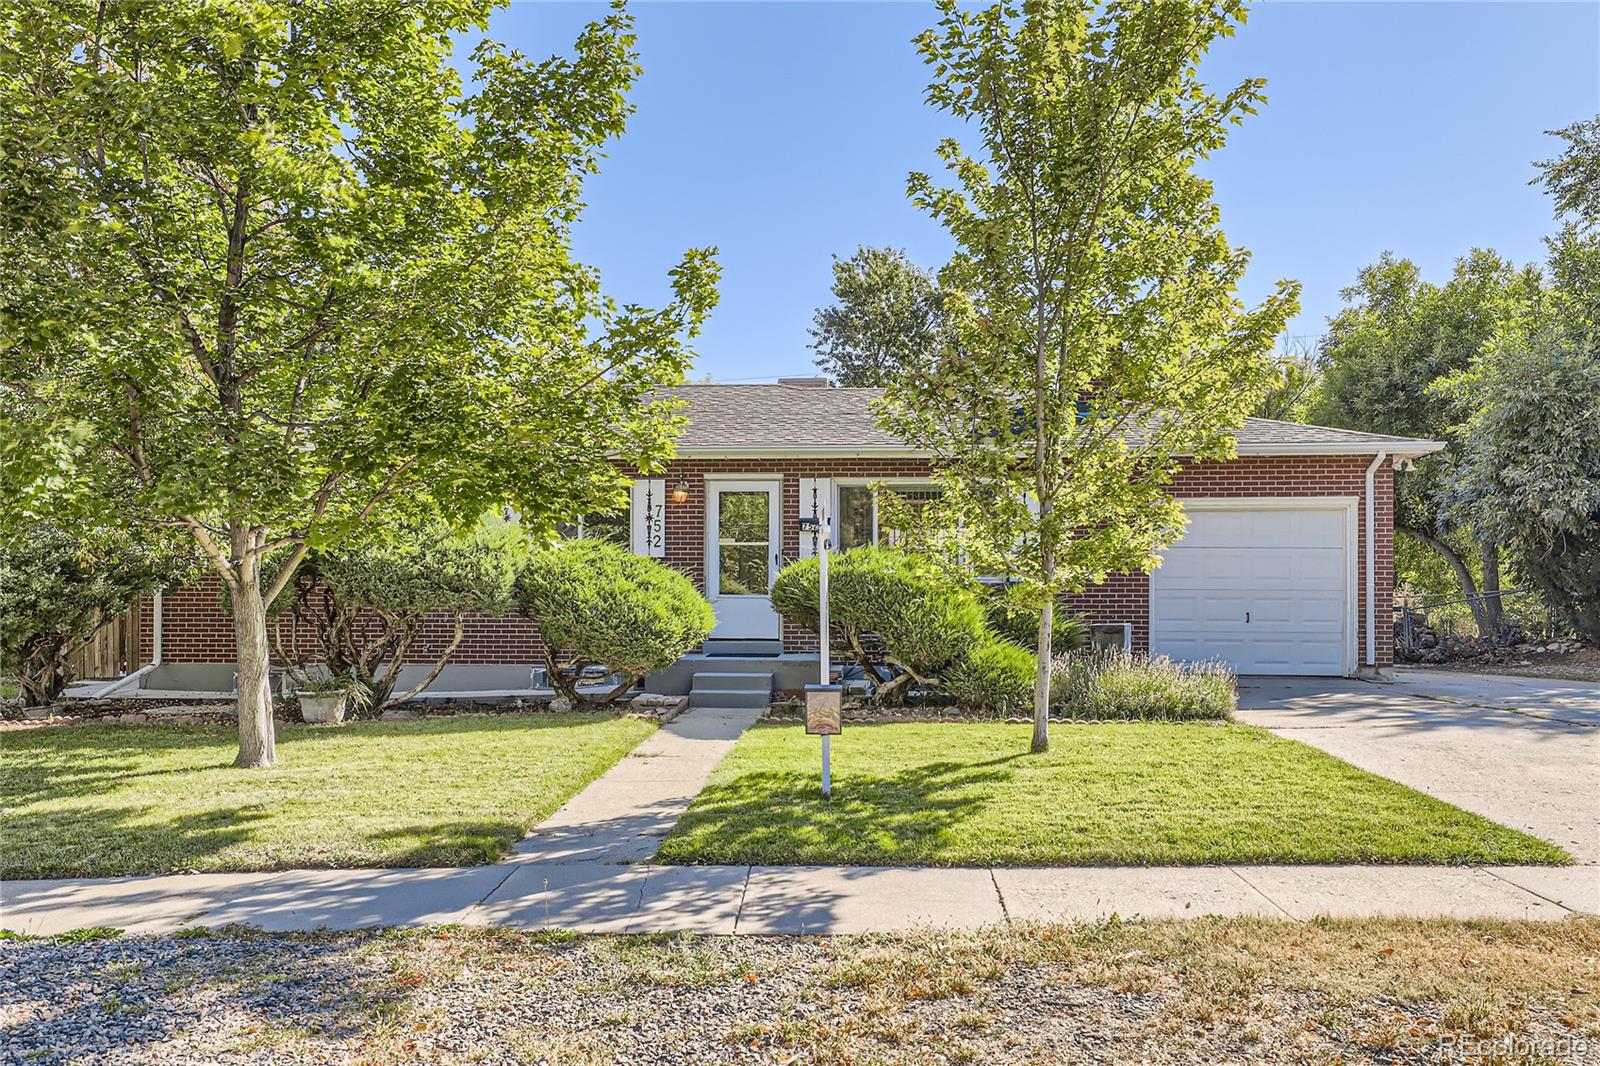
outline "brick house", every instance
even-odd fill
[[[1190,527],[1153,574],[1114,575],[1066,604],[1095,624],[1123,627],[1130,648],[1178,658],[1223,658],[1241,673],[1342,675],[1384,671],[1393,661],[1389,624],[1393,587],[1393,473],[1395,466],[1443,447],[1435,442],[1250,418],[1239,432],[1236,460],[1185,464],[1170,489],[1184,501]],[[685,386],[671,391],[685,402],[688,420],[672,464],[654,477],[635,479],[628,513],[594,517],[572,531],[579,535],[613,537],[688,574],[711,600],[718,620],[706,653],[766,662],[781,688],[795,687],[817,669],[815,636],[783,622],[772,609],[766,593],[782,561],[811,553],[813,537],[800,533],[799,520],[820,505],[830,516],[835,547],[847,548],[879,538],[878,493],[932,493],[928,458],[879,428],[870,407],[880,390],[828,388],[822,379],[784,379],[777,384]],[[141,679],[148,688],[225,689],[231,684],[232,635],[212,586],[175,590],[144,606],[142,661],[161,664]],[[435,691],[520,691],[542,657],[536,627],[521,618],[470,619],[467,637]],[[688,691],[702,655],[651,679],[653,689]],[[426,662],[450,637],[442,618],[412,654]]]

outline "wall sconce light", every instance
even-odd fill
[[[675,485],[670,492],[670,498],[673,503],[677,504],[681,504],[687,501],[689,493],[689,484],[685,475],[681,473]]]

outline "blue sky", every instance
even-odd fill
[[[587,190],[588,210],[575,235],[579,256],[601,269],[608,292],[625,301],[660,302],[666,295],[665,274],[687,246],[718,245],[724,269],[721,303],[699,342],[695,374],[722,380],[757,380],[812,370],[806,330],[814,308],[829,301],[830,256],[866,244],[902,246],[924,266],[937,267],[950,251],[942,230],[905,199],[906,172],[934,167],[933,146],[957,126],[921,103],[927,76],[909,41],[935,19],[933,5],[919,2],[634,2],[643,76],[632,96],[638,111]],[[1219,87],[1253,75],[1267,78],[1269,102],[1208,165],[1229,237],[1254,253],[1243,295],[1256,300],[1281,276],[1303,282],[1302,313],[1288,333],[1313,339],[1339,305],[1338,290],[1385,249],[1415,259],[1429,278],[1447,277],[1453,259],[1474,246],[1492,247],[1522,262],[1542,257],[1542,237],[1554,228],[1546,196],[1526,183],[1556,144],[1542,132],[1600,112],[1600,3],[1342,3],[1259,4],[1237,36],[1216,46],[1204,72]],[[599,3],[522,1],[496,14],[490,34],[534,56],[567,49],[582,24],[604,11]]]

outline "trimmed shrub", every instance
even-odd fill
[[[944,680],[951,695],[962,708],[1001,714],[1021,713],[1032,706],[1037,660],[1033,653],[1014,643],[998,640],[979,645],[961,662],[949,671]]]
[[[983,606],[973,585],[949,574],[925,557],[886,547],[864,546],[830,556],[830,639],[840,647],[849,649],[863,666],[870,669],[873,637],[882,642],[884,661],[899,670],[897,678],[877,690],[880,702],[893,703],[912,680],[928,681],[990,640]],[[777,576],[771,595],[773,606],[784,617],[816,633],[818,626],[818,559],[812,557],[792,563]]]
[[[1040,607],[1036,594],[1024,584],[993,586],[987,591],[984,601],[989,627],[996,636],[1025,648],[1037,648]],[[1053,618],[1051,646],[1053,657],[1080,649],[1089,639],[1089,626],[1082,617],[1065,613],[1059,606]]]
[[[124,530],[94,529],[90,543],[54,525],[39,523],[0,540],[0,673],[17,679],[22,707],[51,704],[71,680],[70,658],[87,643],[102,624],[136,607],[142,596],[195,577],[200,571],[193,554],[159,538],[139,538]]]
[[[1235,677],[1221,662],[1178,663],[1163,657],[1150,658],[1122,651],[1060,656],[1052,664],[1052,704],[1068,718],[1169,721],[1230,719],[1238,704]]]
[[[715,623],[712,606],[685,575],[661,563],[600,540],[582,540],[560,543],[532,554],[515,581],[512,598],[520,612],[537,622],[546,647],[546,661],[552,683],[568,700],[578,700],[577,677],[585,667],[598,664],[623,675],[624,680],[598,702],[614,700],[652,670],[666,667],[707,638]],[[573,661],[563,669],[556,662],[559,655],[570,655]]]
[[[510,608],[509,595],[514,577],[529,548],[521,526],[491,515],[466,533],[459,533],[442,521],[422,521],[382,530],[379,536],[343,542],[333,548],[309,553],[281,595],[268,607],[274,650],[301,686],[314,689],[322,678],[307,669],[309,659],[317,661],[331,678],[347,677],[365,693],[359,704],[375,712],[417,696],[436,680],[463,641],[466,614],[504,615]],[[395,693],[396,683],[430,613],[449,613],[454,631],[419,682],[403,693]],[[316,646],[301,651],[300,633],[309,633]]]

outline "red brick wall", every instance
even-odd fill
[[[163,598],[163,660],[172,663],[213,663],[232,662],[235,654],[231,621],[220,609],[219,578],[208,577],[201,585],[166,591]],[[542,647],[535,624],[517,617],[498,618],[475,615],[466,617],[463,640],[450,661],[461,664],[533,664],[542,661]],[[406,660],[413,663],[433,663],[454,635],[453,617],[441,613],[427,619]],[[144,657],[147,662],[153,654],[152,605],[148,600],[143,607],[145,624]],[[315,640],[307,629],[296,635],[284,628],[281,636],[286,646],[297,635],[302,652],[314,649]]]
[[[666,500],[666,561],[705,588],[705,474],[745,474],[782,479],[783,553],[790,559],[799,555],[800,478],[807,477],[910,479],[927,477],[928,463],[915,459],[840,459],[802,460],[685,460],[674,463],[662,476],[670,493],[683,475],[689,496],[682,504]],[[1364,473],[1369,457],[1355,456],[1249,457],[1223,463],[1188,464],[1175,479],[1173,491],[1184,497],[1364,496]],[[200,586],[168,592],[164,600],[164,659],[169,662],[230,662],[234,656],[231,625],[220,610],[214,579]],[[522,618],[469,617],[465,639],[452,661],[461,664],[534,664],[543,658],[536,627]],[[1103,584],[1070,598],[1067,605],[1095,622],[1132,623],[1135,647],[1148,647],[1148,576],[1113,575]],[[1387,462],[1377,474],[1377,576],[1378,662],[1386,666],[1392,661],[1392,641],[1387,639],[1393,591],[1392,470]],[[432,618],[409,660],[430,662],[451,636],[448,617]],[[782,634],[785,651],[815,651],[815,636],[785,623]],[[1358,638],[1365,640],[1364,543],[1358,561]],[[150,606],[146,603],[143,631],[145,661],[153,653]],[[1360,535],[1364,538],[1364,513],[1357,516]],[[1365,645],[1360,643],[1358,661],[1364,661]]]

